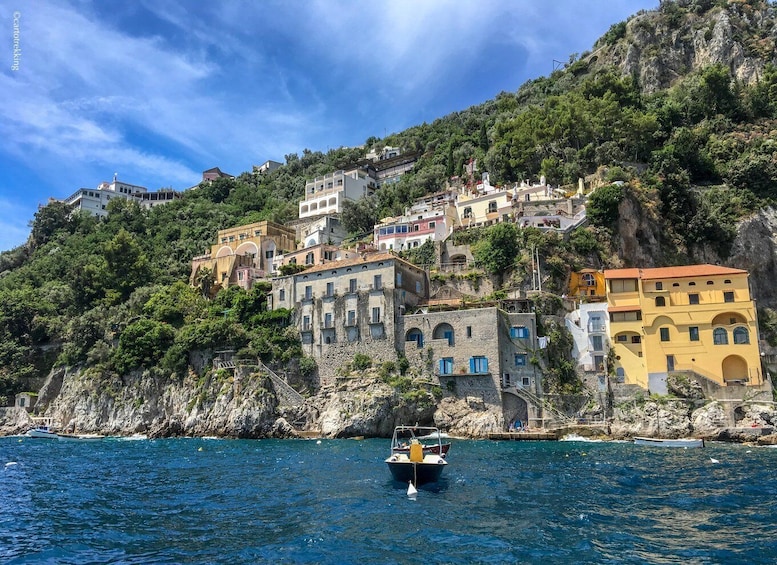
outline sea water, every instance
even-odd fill
[[[383,563],[776,563],[777,449],[713,443],[702,449],[672,449],[611,442],[527,442],[454,440],[441,482],[421,487],[416,497],[407,497],[407,485],[393,483],[385,462],[390,440],[254,440],[172,439],[126,441],[121,439],[80,442],[0,437],[0,563],[86,564],[91,563],[199,563],[346,564]]]

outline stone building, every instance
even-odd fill
[[[322,381],[333,377],[336,370],[351,360],[356,353],[368,354],[375,362],[396,361],[398,352],[397,344],[403,344],[404,336],[401,320],[407,310],[416,306],[420,300],[428,295],[429,282],[426,272],[389,252],[368,254],[314,266],[298,274],[274,278],[270,308],[294,309],[296,323],[301,335],[303,351],[317,360]]]
[[[437,379],[442,387],[462,397],[478,397],[507,424],[516,420],[540,425],[542,420],[541,401],[542,390],[541,371],[538,366],[539,348],[535,315],[524,301],[506,301],[496,306],[468,307],[456,299],[428,300],[420,306],[416,312],[402,317],[404,337],[400,345],[411,365],[422,366]]]

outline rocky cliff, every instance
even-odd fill
[[[754,83],[762,75],[765,64],[777,62],[775,39],[777,35],[777,10],[766,1],[754,0],[721,3],[704,0],[662,0],[659,10],[642,12],[632,17],[622,27],[614,26],[610,34],[604,36],[593,53],[584,58],[594,68],[599,65],[615,65],[625,74],[637,77],[644,91],[653,93],[671,86],[675,80],[693,71],[710,65],[721,64],[730,69],[738,80],[746,84]]]

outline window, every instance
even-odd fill
[[[472,328],[471,326],[467,326],[466,329],[466,336],[467,338],[471,338],[472,336]]]
[[[655,283],[655,288],[658,292],[658,290],[663,290],[663,283],[659,281]]]
[[[488,373],[488,359],[484,356],[474,356],[470,358],[470,373],[477,374],[483,374]]]
[[[616,337],[617,342],[622,342],[624,343],[628,341],[628,336],[624,334],[621,334]]]
[[[312,299],[312,286],[308,285],[306,286],[305,287],[304,297],[307,301]]]
[[[330,313],[326,313],[324,319],[324,326],[325,328],[329,328],[333,327],[332,320],[332,314]]]
[[[595,351],[602,351],[603,349],[603,340],[602,336],[596,335],[595,336],[591,336],[592,348]]]
[[[641,343],[641,336],[637,335],[633,335],[635,336],[632,336],[631,341],[632,344],[637,344]]]
[[[326,296],[330,297],[334,295],[334,283],[332,282],[327,282],[326,285]]]
[[[595,286],[596,282],[594,276],[590,273],[584,273],[581,278],[582,280],[582,284],[586,286]]]
[[[471,207],[467,207],[464,209],[463,216],[465,218],[471,218],[472,216],[472,211]]]
[[[265,258],[268,259],[272,259],[274,255],[274,250],[266,250],[265,253]]]
[[[527,354],[523,353],[519,353],[514,355],[514,362],[516,366],[526,366],[527,364],[528,358]]]
[[[674,355],[667,355],[666,359],[667,363],[667,371],[670,372],[675,370],[675,360]]]
[[[693,327],[689,327],[689,335],[690,341],[699,341],[700,339],[699,332],[699,328],[695,326],[691,326]]]
[[[495,201],[491,201],[488,205],[488,212],[491,213],[496,212],[497,210],[497,204]]]
[[[665,305],[665,297],[661,296],[655,298],[655,306],[658,307],[664,307]]]
[[[357,289],[357,279],[353,278],[349,280],[349,292],[351,293],[355,293]]]
[[[728,344],[728,336],[727,331],[723,328],[716,328],[713,332],[713,343],[716,345],[724,345]]]
[[[355,326],[356,324],[356,311],[354,310],[349,310],[347,313],[347,321],[346,325],[349,326]]]
[[[429,229],[434,229],[436,225],[436,222],[432,221],[428,224]]]
[[[373,307],[372,310],[372,323],[380,323],[381,317],[380,307]]]
[[[530,385],[530,378],[528,377],[523,377],[522,380],[522,386],[527,387]]]
[[[692,281],[688,283],[690,287],[691,286],[696,286],[696,283]]]
[[[402,282],[402,274],[401,272],[397,272],[396,275],[396,282],[397,286],[401,286]]]
[[[238,271],[237,276],[238,274],[238,281],[243,281],[244,277],[244,272],[242,271]]]
[[[422,290],[422,286],[420,281],[416,281],[415,285],[415,289],[417,294],[420,294]]]
[[[731,303],[735,302],[734,297],[734,292],[732,291],[725,291],[724,294],[724,302]]]
[[[376,291],[382,289],[382,275],[374,275],[374,280],[373,287]]]
[[[279,299],[280,301],[284,301],[285,299],[285,289],[280,289],[279,292]]]
[[[418,348],[422,348],[424,343],[423,338],[423,334],[419,329],[414,329],[409,331],[406,337],[406,342],[415,342]]]
[[[671,341],[670,340],[669,331],[669,327],[662,327],[664,328],[660,328],[660,341],[665,342]]]
[[[749,344],[749,333],[747,329],[743,327],[736,327],[733,332],[733,340],[734,344]]]
[[[698,305],[699,303],[699,294],[697,293],[689,293],[688,298],[689,296],[689,304],[692,305]]]
[[[314,262],[314,255],[312,252],[308,252],[306,256],[305,263],[307,265],[312,265]]]
[[[605,326],[600,316],[590,316],[588,323],[588,332],[600,332],[605,330]]]
[[[525,339],[529,337],[529,333],[527,328],[523,326],[515,326],[510,328],[510,337],[512,338]]]
[[[449,375],[453,373],[453,358],[449,357],[439,359],[439,373],[442,375]]]
[[[637,289],[637,279],[614,279],[616,280],[611,280],[610,285],[611,292],[617,293],[622,292],[635,292]]]
[[[310,317],[306,315],[307,316],[303,316],[303,328],[302,326],[303,331],[307,331],[310,330]]]

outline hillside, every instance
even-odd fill
[[[189,374],[192,353],[229,347],[303,377],[316,369],[314,362],[301,356],[298,339],[284,311],[266,312],[267,285],[259,285],[249,292],[229,288],[210,301],[188,285],[191,258],[207,250],[219,229],[269,219],[282,223],[293,219],[307,179],[356,162],[371,149],[391,145],[423,155],[413,173],[346,210],[343,221],[356,236],[381,217],[398,214],[415,198],[441,189],[454,178],[463,183],[464,164],[473,161],[499,185],[545,176],[553,185],[575,187],[579,178],[593,178],[602,185],[587,207],[591,225],[566,240],[525,229],[517,238],[523,249],[503,279],[517,285],[528,283],[528,244],[538,247],[552,279],[549,289],[562,293],[570,269],[585,267],[652,266],[711,261],[744,268],[753,272],[753,292],[762,307],[777,308],[777,294],[771,282],[777,275],[777,220],[773,208],[777,192],[777,65],[775,4],[760,0],[662,2],[659,10],[641,13],[612,27],[585,55],[572,55],[567,66],[481,104],[383,138],[369,138],[363,147],[287,155],[283,166],[264,177],[245,172],[235,179],[221,179],[186,193],[182,199],[147,211],[115,199],[105,222],[86,216],[69,216],[63,205],[53,204],[37,212],[27,245],[0,255],[0,398],[31,388],[54,366],[81,366],[98,382],[114,388],[125,374],[145,370],[162,380],[180,381]],[[777,317],[766,308],[761,321],[766,331]],[[472,244],[486,234],[472,234]]]

